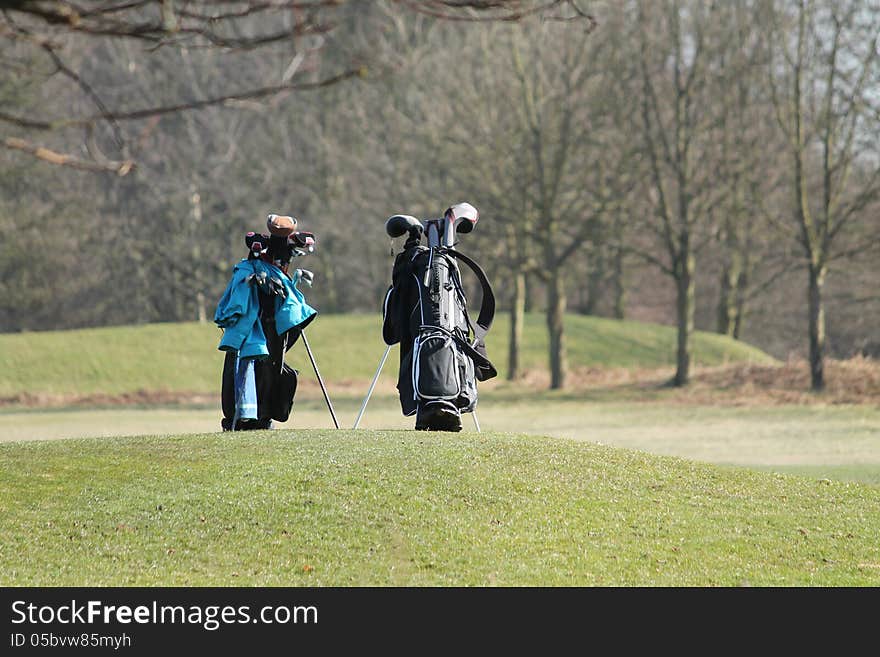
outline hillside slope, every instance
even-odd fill
[[[20,394],[79,395],[101,393],[113,395],[144,390],[216,393],[224,355],[216,349],[221,333],[213,324],[181,323],[0,335],[0,398]],[[675,328],[665,326],[571,315],[566,318],[568,354],[570,367],[661,367],[675,362]],[[319,317],[306,332],[323,376],[330,381],[369,381],[384,350],[380,329],[380,318],[375,315],[329,315]],[[738,362],[771,363],[773,359],[754,347],[716,334],[698,332],[694,338],[694,364],[707,365]],[[545,369],[547,338],[542,315],[528,315],[524,333],[523,363],[526,368]],[[503,374],[508,344],[507,316],[499,316],[488,339],[489,352]],[[310,367],[301,343],[290,350],[301,370]]]

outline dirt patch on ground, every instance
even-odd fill
[[[806,361],[794,360],[778,365],[738,364],[713,367],[697,367],[693,369],[691,383],[684,389],[669,386],[674,368],[644,369],[579,368],[569,372],[565,395],[586,400],[646,402],[656,401],[700,405],[849,404],[880,404],[880,361],[860,357],[843,361],[826,360],[826,389],[822,394],[811,393],[809,370]],[[219,390],[215,393],[138,390],[117,395],[99,394],[22,394],[0,398],[0,407],[71,407],[160,406],[203,407],[220,405]],[[549,374],[545,371],[529,371],[519,380],[513,383],[498,379],[480,384],[480,390],[497,396],[542,394],[549,389]],[[327,383],[332,399],[363,399],[370,381],[344,380]],[[301,374],[296,399],[303,400],[322,400],[321,391],[316,381]],[[383,377],[373,393],[377,396],[396,395],[395,381]]]
[[[54,394],[44,393],[36,394],[26,393],[0,398],[0,406],[47,407],[62,407],[73,406],[94,407],[117,406],[199,406],[217,403],[218,396],[191,392],[180,392],[139,390],[116,395],[102,394]]]
[[[809,367],[807,361],[791,361],[779,366],[742,366],[720,371],[701,372],[695,378],[696,388],[749,397],[754,396],[768,396],[782,403],[808,403],[819,401],[830,403],[880,403],[880,362],[862,357],[843,361],[830,360],[825,363],[825,389],[821,394],[811,393]]]
[[[218,386],[218,391],[210,393],[191,391],[138,390],[114,395],[102,393],[74,394],[32,393],[24,393],[0,398],[0,407],[55,408],[74,407],[95,408],[125,406],[130,407],[217,407],[220,403],[220,391]],[[370,382],[345,380],[327,384],[332,399],[349,397],[356,398],[365,394]],[[298,383],[296,400],[323,400],[322,393],[316,380],[310,380],[301,375]],[[376,394],[390,394],[396,392],[393,383],[377,386]]]

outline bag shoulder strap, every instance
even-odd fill
[[[496,307],[496,302],[494,293],[485,271],[474,260],[460,252],[450,248],[446,253],[468,266],[476,276],[480,283],[482,291],[482,301],[476,325],[473,329],[476,337],[478,341],[482,342],[492,325],[494,318]]]

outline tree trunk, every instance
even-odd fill
[[[193,262],[196,263],[197,267],[201,265],[201,243],[200,226],[202,218],[202,213],[201,198],[198,187],[194,181],[190,186],[190,190],[191,194],[190,198],[193,221],[192,231],[195,236],[192,242],[193,245],[192,250]],[[203,291],[198,285],[195,296],[196,313],[197,321],[202,324],[206,323],[207,319],[206,302],[205,296]]]
[[[691,341],[694,325],[694,296],[695,292],[694,277],[695,260],[693,256],[685,245],[682,250],[676,278],[677,290],[677,369],[672,383],[676,386],[685,386],[689,381],[691,354]]]
[[[748,271],[748,265],[745,265],[737,278],[736,286],[735,309],[735,319],[733,329],[731,334],[733,338],[738,340],[741,338],[746,311],[746,297],[748,289],[749,280]]]
[[[717,333],[724,335],[732,336],[736,323],[735,312],[736,314],[736,301],[735,280],[737,278],[732,266],[725,264],[722,271],[721,276],[720,292],[717,313]]]
[[[745,257],[738,231],[742,229],[736,225],[735,218],[728,218],[724,228],[724,240],[723,247],[725,255],[725,260],[721,277],[721,286],[719,302],[717,312],[717,330],[719,334],[735,337],[738,327],[738,311],[741,305],[740,300],[744,290],[740,287],[744,282],[744,263]],[[738,213],[742,203],[737,189],[737,201],[736,208]]]
[[[512,287],[513,291],[510,313],[510,327],[507,380],[512,381],[520,377],[520,352],[525,306],[525,274],[520,271],[514,274]]]
[[[567,367],[564,340],[564,315],[566,307],[566,300],[562,272],[556,268],[551,274],[551,278],[548,285],[547,314],[547,323],[549,335],[549,359],[551,375],[551,389],[560,389],[564,387]]]
[[[535,300],[534,297],[534,286],[532,282],[534,280],[533,276],[525,279],[524,288],[524,311],[527,313],[534,311]]]
[[[587,278],[587,297],[586,302],[583,307],[583,314],[588,315],[597,315],[598,306],[601,295],[602,280],[604,276],[605,263],[604,250],[601,246],[593,248],[593,257]]]
[[[624,280],[624,258],[623,249],[617,247],[614,252],[613,265],[613,276],[612,280],[613,294],[613,318],[621,320],[625,318],[625,310],[626,298]]]
[[[339,289],[336,268],[332,267],[325,267],[321,273],[323,280],[321,281],[321,287],[325,292],[324,302],[322,305],[326,312],[335,312],[339,311],[341,306]],[[387,289],[382,289],[377,298],[383,298]],[[377,286],[377,290],[382,288]]]
[[[811,379],[811,387],[813,391],[819,392],[824,389],[824,362],[825,340],[825,319],[822,293],[826,271],[825,267],[818,267],[811,264],[809,268],[809,297],[808,301],[809,309],[809,359]]]

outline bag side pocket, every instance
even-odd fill
[[[412,371],[414,394],[414,398],[428,400],[456,400],[461,392],[459,377],[457,351],[452,337],[446,332],[435,330],[422,331],[414,343],[413,352],[413,367]]]
[[[274,383],[271,396],[272,400],[271,410],[273,419],[280,422],[286,422],[289,418],[292,408],[298,380],[298,371],[285,364],[284,364]]]

